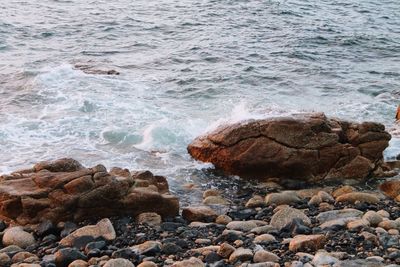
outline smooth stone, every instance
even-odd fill
[[[6,229],[3,236],[3,245],[6,246],[15,245],[23,249],[34,244],[35,244],[35,239],[33,235],[32,234],[25,231],[20,227],[13,227]]]
[[[173,255],[181,251],[182,251],[182,247],[174,243],[169,242],[162,244],[162,253],[166,254],[167,255]]]
[[[347,228],[350,230],[357,230],[368,227],[370,225],[369,221],[368,221],[364,219],[356,219],[358,220],[351,221],[347,223]]]
[[[5,253],[0,253],[0,266],[6,266],[10,264],[11,262],[11,258]]]
[[[353,187],[348,185],[343,185],[345,186],[342,186],[333,191],[332,194],[333,197],[336,198],[347,193],[350,193],[355,191],[357,190]]]
[[[381,210],[377,211],[377,213],[378,214],[384,218],[390,218],[390,216],[389,212],[388,212],[385,210]]]
[[[18,253],[19,252],[25,251],[23,249],[18,246],[14,245],[10,245],[4,248],[0,249],[0,253],[6,253],[7,255],[11,257]]]
[[[45,236],[51,234],[56,234],[57,232],[57,228],[50,220],[46,220],[42,222],[37,226],[36,233],[39,237]]]
[[[118,259],[111,259],[106,262],[103,267],[134,267],[134,266],[129,260],[120,258],[116,258]]]
[[[253,258],[253,254],[251,250],[240,247],[241,248],[237,248],[229,257],[229,262],[231,263],[235,263],[239,261],[247,261],[252,259]]]
[[[326,240],[325,236],[321,234],[316,234],[318,235],[298,235],[296,236],[292,239],[291,240],[289,244],[289,250],[292,251],[296,252],[301,251],[306,251],[310,250],[315,251],[324,247]]]
[[[227,229],[240,231],[244,232],[248,232],[257,227],[257,225],[255,222],[251,221],[233,221],[229,223],[226,226]]]
[[[314,257],[311,263],[315,266],[326,266],[324,265],[330,266],[334,265],[334,264],[339,262],[340,261],[336,258],[331,256],[329,253],[325,252],[317,252],[314,256]]]
[[[136,267],[156,267],[159,266],[155,263],[151,261],[145,261],[141,263]]]
[[[175,263],[170,266],[172,267],[203,267],[206,265],[200,259],[193,257],[189,258],[191,259],[181,261],[179,262],[175,262]]]
[[[217,254],[221,256],[223,258],[228,258],[235,250],[235,248],[231,245],[227,243],[222,243],[217,251]]]
[[[209,207],[204,206],[192,207],[194,206],[190,207],[183,208],[182,213],[182,217],[186,220],[190,222],[196,221],[205,222],[214,222],[217,217],[217,215],[215,211]]]
[[[232,218],[227,215],[220,215],[216,218],[215,223],[220,224],[226,225],[232,221]]]
[[[362,211],[350,208],[346,208],[348,209],[336,210],[335,210],[323,212],[316,216],[316,219],[321,223],[323,223],[331,220],[336,219],[351,217],[360,217],[364,214],[363,213]]]
[[[281,259],[277,255],[271,252],[264,250],[259,250],[254,254],[253,259],[253,261],[256,263],[269,262],[277,262]]]
[[[230,203],[227,200],[220,196],[208,196],[201,202],[205,205],[227,205]]]
[[[302,252],[297,252],[296,255],[298,257],[300,261],[304,262],[308,262],[313,260],[314,256],[314,255],[308,253]]]
[[[258,195],[254,196],[247,201],[245,205],[246,208],[253,208],[262,207],[266,205],[264,198],[261,196]]]
[[[131,247],[132,250],[138,254],[145,255],[153,255],[161,251],[162,245],[160,242],[156,241],[145,241],[144,243]]]
[[[332,196],[332,195],[326,192],[321,190],[322,191],[319,191],[317,195],[321,198],[322,202],[332,203],[336,201],[335,200]]]
[[[327,229],[331,229],[344,228],[349,222],[360,219],[357,217],[345,217],[347,218],[342,218],[330,220],[323,223],[319,226],[322,230]]]
[[[220,192],[218,190],[214,189],[208,189],[204,191],[203,194],[203,199],[205,199],[210,196],[220,196]]]
[[[311,206],[317,206],[322,202],[322,198],[318,195],[315,195],[308,201],[308,205]]]
[[[364,203],[367,203],[374,204],[379,202],[379,198],[374,194],[361,192],[350,192],[352,193],[347,193],[339,196],[336,198],[336,202],[345,202],[354,203],[357,201]]]
[[[287,207],[280,210],[273,215],[270,222],[270,225],[278,229],[281,229],[291,222],[295,219],[297,218],[303,221],[305,225],[311,225],[311,221],[303,212],[299,210],[294,208]]]
[[[111,222],[108,218],[106,218],[101,220],[95,225],[91,225],[85,226],[76,230],[64,238],[60,241],[60,245],[67,246],[73,246],[76,241],[80,238],[88,236],[88,237],[92,237],[94,239],[101,237],[109,241],[113,240],[116,238],[116,234],[113,226]],[[88,243],[92,241],[87,242]]]
[[[399,229],[400,224],[397,222],[393,220],[385,220],[381,221],[378,225],[378,227],[380,227],[386,230],[395,229]]]
[[[86,256],[78,251],[77,249],[73,248],[63,248],[65,249],[61,249],[55,253],[55,262],[57,266],[58,267],[66,267],[71,263],[76,260],[80,259],[83,260],[87,260]]]
[[[152,212],[145,212],[147,213],[142,213],[137,216],[136,221],[137,223],[142,224],[146,224],[152,227],[157,227],[161,225],[162,221],[162,219],[160,215],[156,213]]]
[[[26,259],[31,258],[29,257],[34,257],[36,261],[40,259],[35,255],[29,252],[23,251],[24,252],[19,252],[12,257],[12,262],[14,263],[18,263],[22,262]]]
[[[270,225],[263,225],[265,226],[260,226],[252,229],[250,232],[258,235],[263,234],[270,233],[271,231],[275,231],[276,229],[276,228]]]
[[[263,243],[267,244],[269,243],[276,242],[276,240],[274,236],[270,234],[261,234],[263,235],[256,236],[254,239],[254,243],[259,244]]]
[[[372,211],[368,211],[361,217],[369,222],[371,226],[376,226],[383,220],[382,216],[377,213],[378,212]]]
[[[67,266],[69,267],[88,267],[89,265],[86,261],[82,260],[76,260],[74,261]]]
[[[277,205],[288,204],[292,204],[297,203],[301,201],[300,197],[293,191],[283,191],[285,192],[276,193],[272,193],[268,194],[265,198],[265,201],[266,205],[270,205],[274,204]]]

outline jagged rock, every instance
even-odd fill
[[[374,170],[384,163],[382,152],[386,148],[391,137],[382,124],[369,122],[359,123],[348,122],[336,119],[328,119],[322,112],[312,114],[298,114],[291,117],[282,117],[259,120],[251,120],[229,125],[224,125],[211,132],[197,138],[188,146],[188,151],[195,159],[210,163],[230,174],[235,174],[247,178],[255,178],[262,180],[275,177],[283,179],[300,179],[308,181],[354,179],[363,179],[372,174]]]
[[[144,212],[155,212],[164,217],[175,217],[179,211],[179,202],[178,198],[168,193],[168,186],[166,178],[159,176],[154,176],[150,171],[128,173],[122,169],[114,169],[109,174],[104,166],[100,165],[90,168],[85,168],[78,162],[72,159],[61,159],[55,161],[38,163],[32,169],[15,172],[10,175],[0,175],[0,216],[23,225],[35,223],[46,220],[56,223],[60,221],[79,221],[90,218],[97,217],[101,218],[122,215],[136,216]],[[140,187],[135,183],[140,180],[147,180],[147,187]]]

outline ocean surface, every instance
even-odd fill
[[[186,182],[207,182],[207,177],[213,175],[209,165],[193,161],[186,152],[186,147],[195,137],[220,123],[301,111],[321,111],[331,116],[360,121],[366,120],[382,122],[396,135],[395,112],[400,100],[400,1],[396,0],[286,0],[143,0],[98,1],[61,0],[23,1],[2,0],[0,7],[0,173],[5,173],[29,166],[38,161],[72,156],[88,167],[101,163],[108,167],[117,166],[133,169],[148,169],[158,174],[168,176],[173,189]],[[87,74],[75,68],[75,64],[87,64],[96,68],[113,69],[122,73],[117,76]],[[400,152],[400,142],[394,137],[385,157],[393,157]]]

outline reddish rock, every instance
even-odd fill
[[[290,241],[289,246],[289,250],[296,252],[299,251],[305,252],[306,251],[315,251],[324,247],[326,240],[325,236],[323,235],[317,234],[319,235],[298,235],[296,236]]]
[[[298,114],[291,117],[282,117],[259,120],[251,120],[230,125],[221,126],[212,132],[197,138],[188,146],[188,151],[193,158],[206,162],[211,162],[217,167],[230,174],[239,175],[246,178],[256,178],[260,180],[276,177],[283,179],[300,179],[310,181],[315,181],[327,179],[363,179],[372,174],[374,170],[382,164],[383,160],[382,152],[386,148],[391,137],[382,124],[368,122],[359,124],[333,119],[329,119],[323,114],[317,113],[315,114]]]
[[[196,221],[205,222],[214,222],[217,217],[218,216],[214,210],[206,206],[204,206],[192,207],[194,206],[190,207],[183,208],[182,213],[182,217],[186,220],[190,222]]]
[[[6,220],[15,221],[20,224],[35,223],[47,219],[53,222],[72,220],[79,221],[87,218],[98,217],[108,217],[118,215],[125,215],[136,216],[144,212],[155,212],[164,217],[172,217],[177,215],[179,211],[179,200],[174,196],[169,194],[167,181],[165,177],[155,176],[150,172],[135,172],[131,174],[127,170],[115,168],[109,174],[104,166],[99,165],[92,168],[85,168],[78,162],[72,159],[63,159],[50,162],[37,163],[32,169],[15,172],[10,175],[0,176],[0,216]],[[139,179],[144,179],[148,180],[147,187],[138,187],[134,182]]]
[[[388,180],[390,181],[386,181],[379,186],[380,190],[386,195],[392,198],[395,198],[400,195],[400,180]]]

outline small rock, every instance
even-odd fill
[[[18,246],[14,245],[10,245],[8,246],[4,248],[0,249],[0,253],[5,253],[11,257],[18,253],[19,252],[25,251]]]
[[[362,218],[370,223],[371,226],[376,226],[383,220],[382,216],[377,213],[378,212],[372,211],[367,211],[363,216]]]
[[[339,262],[340,261],[336,258],[331,256],[329,253],[325,252],[317,252],[314,257],[312,261],[312,264],[315,266],[333,266],[334,264]]]
[[[189,207],[183,208],[182,213],[182,217],[186,220],[190,222],[196,221],[207,222],[213,222],[217,217],[217,216],[216,212],[212,209],[208,207],[204,206],[201,206],[197,207]]]
[[[322,198],[318,195],[315,195],[309,200],[308,205],[311,206],[317,206],[322,202]]]
[[[132,247],[131,248],[132,250],[138,254],[143,255],[153,255],[161,251],[162,244],[160,242],[156,241],[147,241],[143,243]]]
[[[151,261],[145,261],[141,263],[136,267],[156,267],[159,266],[155,263]]]
[[[308,250],[315,251],[324,247],[326,240],[325,236],[323,235],[317,234],[319,235],[298,235],[296,236],[290,241],[289,246],[289,250],[296,252],[299,251],[310,251]]]
[[[348,193],[338,196],[336,199],[337,202],[345,202],[354,203],[358,201],[362,203],[370,203],[372,204],[377,203],[379,202],[379,198],[374,194],[361,192],[350,192],[352,193]]]
[[[360,229],[368,227],[370,225],[369,221],[368,221],[364,219],[356,219],[358,220],[351,221],[347,223],[347,228],[350,230],[360,230]]]
[[[254,255],[253,260],[255,263],[272,262],[277,262],[281,259],[277,255],[268,251],[262,250],[258,250]]]
[[[327,229],[337,229],[344,228],[349,222],[354,221],[360,219],[356,217],[344,217],[346,218],[342,218],[330,220],[323,223],[322,223],[319,227],[324,230]]]
[[[271,219],[270,225],[278,229],[281,229],[291,222],[292,222],[292,220],[297,218],[303,221],[305,225],[309,225],[311,224],[311,220],[301,211],[297,209],[287,207],[280,210],[273,215]]]
[[[217,252],[217,254],[221,256],[223,258],[228,258],[235,250],[235,248],[229,244],[227,243],[222,243]]]
[[[240,231],[244,232],[248,232],[253,229],[257,227],[257,225],[255,222],[251,221],[233,221],[229,223],[226,226],[227,229]]]
[[[220,196],[220,192],[218,190],[214,189],[209,189],[203,192],[203,199],[205,199],[210,196]]]
[[[105,263],[103,267],[134,267],[134,266],[129,260],[120,258],[116,258],[118,259],[113,259],[109,260]]]
[[[208,205],[227,205],[230,203],[227,200],[220,196],[208,196],[203,200],[203,204]]]
[[[395,229],[391,229],[387,231],[389,232],[388,233],[391,235],[399,235],[399,230]]]
[[[82,237],[91,237],[94,239],[101,237],[105,239],[106,240],[113,240],[116,238],[116,234],[113,226],[111,222],[108,218],[106,218],[101,220],[95,225],[91,225],[85,226],[76,230],[69,235],[64,238],[60,241],[60,245],[67,246],[73,246],[76,241]],[[92,241],[94,240],[87,242],[88,243]]]
[[[317,195],[321,198],[322,202],[326,202],[331,203],[335,202],[335,200],[330,194],[325,191],[319,191]]]
[[[380,227],[386,230],[393,229],[397,229],[399,228],[399,224],[396,221],[392,220],[383,220],[385,221],[381,221],[378,225],[378,227]]]
[[[266,205],[270,205],[274,204],[276,205],[287,204],[291,204],[300,202],[301,200],[297,194],[293,191],[283,191],[285,192],[276,193],[272,193],[268,194],[265,198],[265,201]]]
[[[181,251],[182,251],[182,247],[176,244],[171,242],[167,242],[162,245],[162,252],[167,255],[173,255]]]
[[[147,213],[142,213],[138,215],[136,221],[140,224],[146,224],[152,227],[157,227],[161,225],[162,221],[162,219],[160,215],[156,213],[152,212],[145,212]]]
[[[67,266],[70,267],[86,267],[90,265],[86,262],[87,261],[82,260],[76,260],[74,261]]]
[[[385,210],[381,210],[377,211],[377,213],[378,214],[384,218],[390,218],[390,214]]]
[[[32,234],[29,233],[24,231],[21,227],[13,227],[6,229],[3,236],[3,245],[6,246],[15,245],[21,248],[25,248],[34,244],[35,240]]]
[[[274,242],[276,242],[276,240],[274,236],[270,234],[264,234],[260,235],[256,237],[255,236],[254,243],[259,244],[266,244]]]
[[[273,231],[276,231],[276,228],[270,225],[263,225],[265,226],[260,226],[252,229],[250,232],[258,235],[263,234],[269,233]]]
[[[5,253],[0,253],[0,266],[6,266],[10,264],[11,262],[11,258]]]
[[[46,220],[39,224],[36,230],[36,234],[40,237],[42,237],[51,234],[57,234],[58,230],[56,226],[50,221],[48,220]]]
[[[179,262],[174,263],[171,267],[204,267],[205,265],[200,259],[193,257],[189,258],[191,259],[181,261]]]
[[[229,260],[230,263],[235,263],[239,261],[243,262],[246,261],[250,260],[253,258],[253,254],[251,250],[240,247],[240,248],[237,249],[230,255]]]
[[[321,223],[322,223],[335,219],[351,217],[361,217],[363,214],[363,212],[359,210],[348,208],[349,209],[335,210],[323,212],[316,216],[316,219]]]
[[[262,196],[256,195],[249,199],[245,205],[246,208],[251,208],[262,207],[266,205],[264,198]]]
[[[26,259],[32,257],[33,257],[37,260],[39,260],[39,258],[35,255],[29,252],[28,252],[22,251],[24,252],[19,252],[12,257],[12,262],[14,263],[18,263],[22,262]]]
[[[336,198],[344,194],[349,193],[356,191],[354,187],[346,185],[344,186],[343,186],[337,189],[333,192],[332,191],[332,195],[335,199]]]
[[[215,221],[217,224],[221,224],[226,225],[232,221],[232,218],[226,215],[219,215],[216,219]]]
[[[55,262],[57,266],[58,267],[66,267],[71,263],[76,260],[81,259],[81,260],[85,260],[87,259],[86,256],[81,253],[75,248],[63,248],[65,249],[61,249],[55,253]]]

